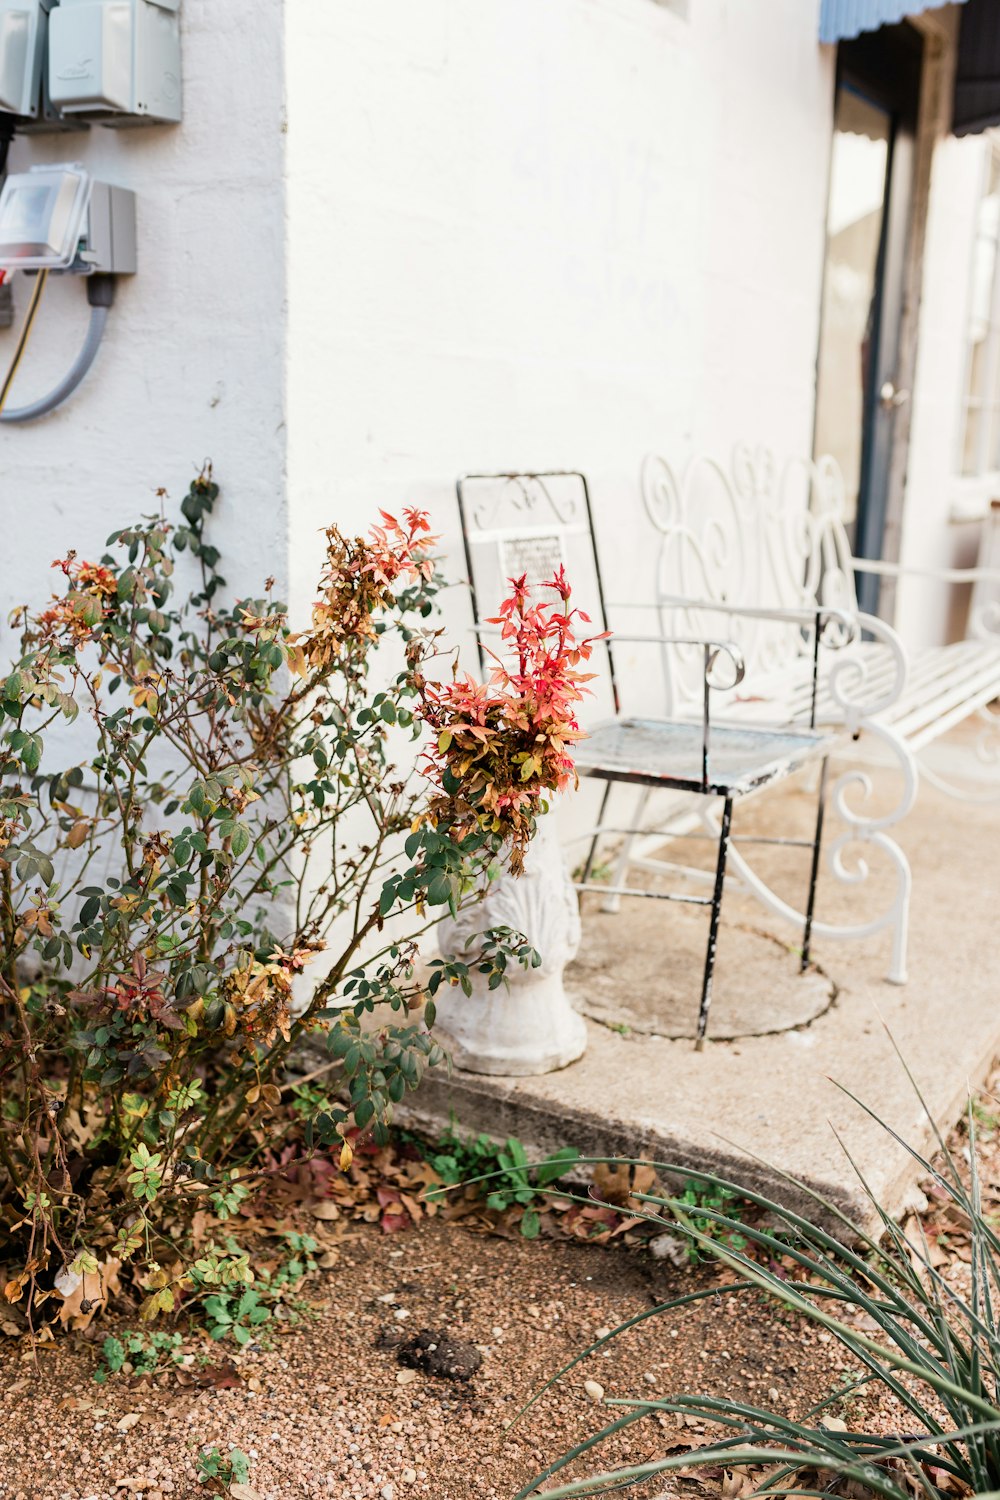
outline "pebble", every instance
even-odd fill
[[[612,1331],[610,1327],[602,1326],[595,1331],[594,1339],[604,1339],[610,1336]]]
[[[603,1401],[605,1393],[604,1387],[598,1382],[589,1378],[584,1383],[584,1390],[589,1398],[595,1403],[599,1403]]]
[[[391,1483],[383,1486],[380,1491],[380,1500],[394,1500],[395,1492],[394,1487]]]
[[[648,1249],[655,1259],[664,1259],[676,1266],[683,1266],[688,1259],[688,1250],[687,1243],[676,1235],[666,1232],[650,1240],[648,1245]]]
[[[401,1368],[396,1375],[396,1383],[399,1385],[406,1385],[417,1379],[417,1370],[410,1368]]]
[[[411,1468],[404,1468],[400,1476],[403,1483],[408,1484],[414,1484],[417,1479],[417,1473],[415,1469]]]

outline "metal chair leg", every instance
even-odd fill
[[[820,863],[821,845],[825,808],[828,773],[828,757],[824,757],[821,764],[819,782],[816,819],[811,861],[810,880],[805,920],[800,972],[804,972],[809,965],[816,892]]]
[[[720,832],[716,872],[712,899],[710,923],[697,1032],[696,1051],[703,1049],[710,1007],[722,900],[731,829],[733,801],[729,797],[724,801]]]

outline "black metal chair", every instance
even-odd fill
[[[604,644],[610,717],[594,727],[575,750],[578,773],[606,782],[596,826],[584,835],[590,845],[576,889],[617,899],[620,895],[709,907],[709,925],[695,1046],[703,1047],[708,1025],[721,910],[735,803],[790,775],[810,760],[822,761],[813,838],[756,838],[752,841],[812,849],[800,968],[809,964],[827,784],[827,757],[838,736],[814,728],[820,644],[830,621],[843,633],[843,617],[837,610],[783,612],[789,627],[813,633],[813,709],[809,729],[729,725],[712,720],[712,692],[729,692],[743,680],[745,667],[739,648],[731,641],[651,634],[613,633]],[[540,584],[564,563],[575,598],[604,632],[611,628],[596,539],[589,487],[581,471],[552,471],[534,473],[468,474],[457,480],[457,493],[480,664],[486,670],[485,641],[492,632],[488,624],[508,577],[527,573],[529,583]],[[607,884],[591,879],[599,845],[603,838],[649,834],[650,829],[613,826],[607,820],[611,790],[616,783],[689,794],[721,801],[716,861],[711,896]],[[614,647],[627,644],[701,653],[704,682],[699,720],[622,716]],[[708,835],[670,833],[667,837],[704,837]]]

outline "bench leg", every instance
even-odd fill
[[[625,838],[615,862],[611,885],[619,889],[627,885],[632,849],[640,835],[636,833],[628,833]],[[647,809],[653,790],[647,787],[642,789],[634,816],[631,820],[631,826],[637,830],[643,827]],[[602,899],[601,910],[606,913],[615,913],[620,909],[621,894],[611,894]]]
[[[817,809],[811,860],[810,879],[805,918],[800,972],[804,972],[809,965],[817,883],[820,865],[822,833],[825,810],[828,769],[828,757],[824,757],[821,764],[817,799]]]
[[[912,875],[909,864],[901,850],[893,843],[893,849],[898,853],[900,878],[896,906],[896,919],[893,928],[893,936],[890,969],[885,978],[891,983],[902,985],[906,984],[908,979],[907,968],[908,928],[910,898],[912,887]]]
[[[609,780],[605,782],[599,810],[596,829],[591,840],[582,873],[581,883],[585,884],[589,881],[604,823],[605,815],[613,783]]]
[[[730,839],[733,801],[728,797],[724,803],[720,830],[716,871],[711,908],[710,922],[697,1031],[696,1050],[703,1050],[711,1001],[719,925]]]

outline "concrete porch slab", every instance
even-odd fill
[[[718,992],[708,1047],[696,1054],[690,1041],[698,1001],[705,916],[664,902],[624,901],[619,915],[600,914],[596,896],[584,908],[584,956],[568,971],[568,987],[588,1019],[589,1049],[577,1063],[551,1075],[510,1080],[439,1071],[425,1081],[406,1111],[410,1121],[434,1127],[456,1116],[460,1129],[518,1136],[536,1153],[571,1144],[586,1154],[636,1156],[721,1172],[816,1214],[815,1204],[787,1184],[784,1173],[801,1179],[851,1213],[871,1223],[871,1208],[836,1136],[841,1138],[882,1203],[898,1214],[913,1196],[919,1172],[905,1152],[835,1086],[840,1082],[926,1155],[933,1130],[893,1050],[887,1028],[921,1084],[934,1125],[946,1129],[958,1118],[969,1088],[980,1084],[1000,1049],[1000,948],[998,938],[1000,804],[972,806],[924,785],[915,810],[897,832],[914,870],[908,985],[886,983],[888,937],[859,942],[817,941],[814,952],[821,972],[799,979],[792,949],[798,937],[742,892],[728,893],[723,911]],[[805,833],[814,813],[809,786],[798,780],[740,809],[737,830]],[[858,920],[886,899],[886,872],[875,867],[865,885],[845,888],[825,870],[819,889],[818,917]],[[804,850],[767,849],[768,874],[791,894],[805,886]],[[955,740],[955,762],[967,766],[968,734]],[[938,746],[935,769],[947,772],[950,754]]]

